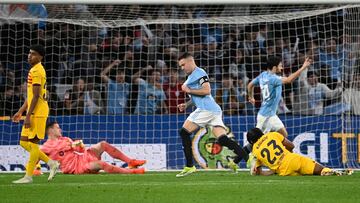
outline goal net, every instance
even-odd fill
[[[337,168],[359,168],[360,136],[360,71],[359,66],[360,34],[359,25],[360,5],[186,5],[108,5],[0,4],[0,112],[1,116],[0,127],[0,171],[16,171],[24,169],[27,155],[18,145],[22,125],[13,123],[9,119],[20,107],[26,98],[26,79],[30,67],[26,60],[30,44],[43,44],[46,48],[44,63],[47,75],[50,112],[49,121],[57,121],[63,130],[64,136],[81,139],[89,146],[103,140],[116,145],[131,157],[148,159],[147,168],[153,170],[180,169],[184,164],[184,157],[178,131],[193,108],[180,113],[175,106],[189,99],[180,89],[187,76],[178,68],[177,59],[180,54],[188,52],[194,55],[198,66],[206,70],[209,75],[212,89],[212,95],[224,111],[224,119],[231,137],[242,145],[246,144],[245,132],[255,126],[257,112],[261,103],[260,89],[255,89],[256,106],[251,105],[247,100],[246,84],[266,68],[267,56],[276,55],[281,56],[284,67],[283,77],[299,69],[307,56],[313,59],[313,65],[291,84],[283,86],[282,98],[278,113],[295,145],[296,152],[310,157],[327,166]],[[233,155],[228,149],[219,147],[210,128],[198,130],[193,139],[193,153],[198,165],[204,168],[223,168]],[[115,164],[125,164],[108,157],[103,157]],[[243,161],[240,167],[245,168]]]

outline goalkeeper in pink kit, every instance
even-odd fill
[[[73,141],[71,138],[62,136],[62,131],[57,122],[52,122],[47,125],[46,130],[48,137],[48,139],[41,148],[51,159],[59,161],[61,170],[64,174],[73,174],[98,173],[100,169],[108,173],[137,174],[141,174],[145,173],[145,168],[138,168],[136,167],[141,166],[147,162],[144,160],[138,160],[129,158],[119,150],[105,141],[100,142],[88,148],[85,147],[81,140]],[[126,162],[128,164],[128,168],[124,168],[112,165],[101,160],[101,156],[103,152],[107,152],[113,158]]]

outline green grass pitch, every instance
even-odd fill
[[[360,172],[355,172],[352,176],[330,177],[309,176],[297,177],[280,177],[276,176],[264,177],[254,177],[249,175],[248,172],[241,172],[237,174],[225,171],[201,171],[186,177],[180,178],[175,178],[176,172],[152,172],[142,175],[122,175],[108,174],[86,175],[68,175],[58,174],[52,182],[47,182],[47,174],[34,178],[33,184],[25,185],[15,185],[10,182],[19,178],[24,174],[0,174],[0,202],[27,202],[31,203],[48,202],[75,202],[79,203],[92,202],[109,202],[113,203],[122,202],[166,202],[173,203],[180,202],[193,203],[204,202],[208,203],[215,202],[219,203],[226,202],[312,202],[333,202],[339,203],[350,202],[348,203],[360,202]]]

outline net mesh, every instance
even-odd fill
[[[183,166],[184,161],[178,130],[192,109],[182,113],[175,107],[188,99],[181,89],[181,84],[187,77],[178,69],[177,57],[184,52],[192,52],[198,66],[206,70],[210,77],[213,96],[223,109],[225,122],[242,146],[245,142],[243,133],[255,125],[256,114],[261,104],[260,89],[255,89],[256,106],[247,103],[246,84],[265,69],[267,57],[271,55],[281,55],[284,66],[284,77],[296,71],[307,57],[311,57],[315,63],[294,82],[284,86],[278,112],[289,133],[289,138],[295,142],[296,152],[309,156],[326,165],[333,167],[359,167],[359,107],[360,76],[358,63],[359,53],[359,5],[280,5],[242,6],[236,5],[212,6],[78,5],[1,5],[0,7],[0,56],[1,62],[0,77],[1,97],[0,112],[2,116],[0,140],[0,147],[9,147],[18,143],[21,126],[10,122],[9,117],[17,111],[26,98],[26,79],[30,66],[26,61],[29,46],[37,42],[46,46],[46,55],[43,63],[46,70],[49,95],[50,119],[59,121],[65,135],[84,139],[85,143],[94,144],[102,140],[117,144],[150,144],[144,154],[157,154],[163,162],[152,165],[153,169],[177,169]],[[202,151],[195,146],[202,161],[215,157],[212,143],[209,151]],[[9,152],[6,164],[0,163],[9,171],[13,154]]]

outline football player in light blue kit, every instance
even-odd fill
[[[184,123],[182,128],[180,131],[180,136],[182,140],[183,147],[186,160],[186,165],[184,168],[176,177],[182,177],[190,174],[196,171],[193,161],[191,140],[190,136],[200,127],[211,126],[213,127],[212,133],[217,137],[219,145],[225,146],[234,151],[237,156],[234,160],[229,162],[229,167],[235,171],[237,170],[239,161],[245,156],[245,151],[240,147],[238,143],[230,139],[226,135],[226,128],[222,119],[222,111],[219,105],[215,101],[211,95],[211,90],[209,80],[207,73],[196,65],[194,59],[190,53],[184,53],[179,59],[178,63],[182,70],[189,76],[182,86],[182,90],[190,96],[190,101],[178,105],[179,110],[184,111],[188,106],[194,105],[197,107],[195,111],[191,113]]]
[[[267,69],[269,70],[263,72],[248,84],[248,91],[249,101],[253,104],[255,104],[255,100],[253,96],[253,90],[254,86],[260,86],[262,98],[262,103],[259,111],[257,117],[257,123],[256,127],[260,129],[263,133],[274,132],[278,132],[285,137],[289,136],[288,135],[285,126],[276,114],[281,97],[282,91],[282,85],[285,84],[292,83],[303,71],[309,67],[312,61],[310,58],[306,58],[301,68],[287,77],[283,77],[276,75],[282,73],[283,69],[283,66],[280,58],[272,56],[269,56],[267,64]]]
[[[312,62],[311,58],[306,58],[301,68],[287,77],[283,77],[276,75],[282,73],[283,69],[283,65],[280,58],[273,56],[269,56],[267,63],[267,71],[263,72],[249,83],[247,87],[248,91],[249,102],[255,105],[255,100],[253,96],[253,90],[254,86],[260,86],[262,99],[262,103],[259,111],[257,117],[257,121],[256,128],[258,128],[264,133],[273,132],[277,132],[281,134],[287,139],[288,134],[286,128],[282,122],[276,114],[278,107],[280,101],[282,96],[282,85],[292,83],[295,79],[299,77],[302,72],[309,67]],[[251,154],[246,166],[252,168],[256,161]],[[244,148],[245,152],[249,155],[252,150],[252,144],[247,144]]]

